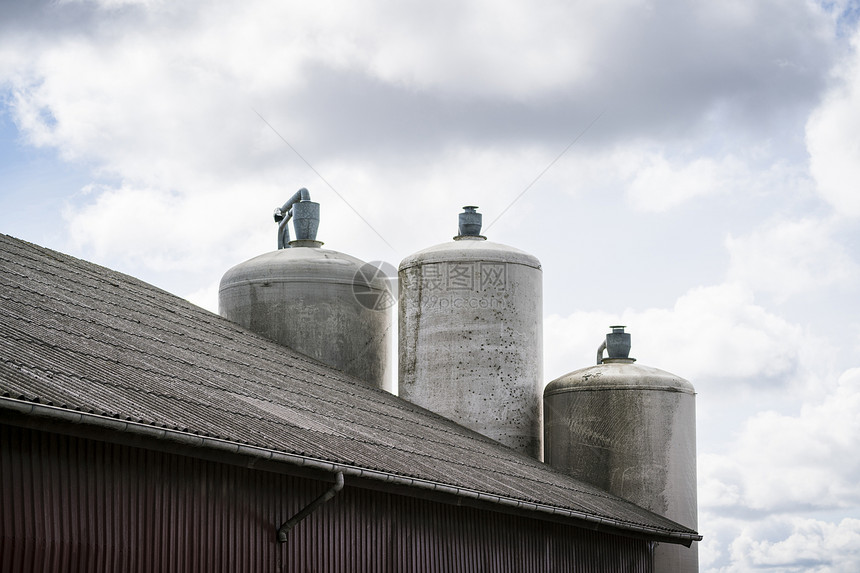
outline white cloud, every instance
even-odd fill
[[[822,103],[809,118],[806,129],[806,139],[810,157],[810,169],[817,183],[817,190],[833,207],[838,213],[850,217],[860,217],[860,193],[857,188],[857,183],[860,179],[860,30],[851,41],[852,50],[836,71],[836,85],[826,94]]]
[[[836,524],[809,518],[775,518],[759,524],[754,524],[743,528],[738,536],[731,544],[732,566],[719,570],[726,573],[764,570],[779,573],[851,573],[860,570],[860,520],[847,518]],[[783,535],[773,536],[774,529],[784,531]]]
[[[701,157],[685,161],[671,161],[663,155],[653,154],[643,159],[630,183],[628,194],[628,198],[636,208],[645,211],[661,212],[698,197],[722,193],[726,194],[741,186],[752,177],[744,164],[730,155],[716,160],[709,157]]]
[[[711,573],[736,573],[759,570],[793,573],[797,572],[840,573],[859,570],[860,564],[860,520],[853,518],[822,519],[818,515],[829,509],[834,514],[857,516],[860,509],[860,418],[860,367],[842,373],[835,388],[806,403],[795,415],[765,410],[751,417],[724,447],[724,453],[699,455],[699,485],[700,529],[710,541],[703,544],[700,551],[702,570]]]
[[[57,5],[72,4],[92,4],[104,9],[118,9],[130,6],[136,6],[138,5],[150,7],[155,7],[163,4],[165,0],[57,0]]]
[[[185,53],[172,53],[160,42],[132,34],[119,40],[114,38],[103,45],[80,39],[62,41],[36,56],[30,75],[15,86],[13,104],[20,129],[32,145],[56,147],[66,159],[90,162],[104,172],[150,186],[177,188],[190,183],[196,177],[210,173],[235,177],[237,163],[254,164],[248,152],[254,150],[260,124],[243,95],[223,80],[218,69]]]
[[[268,215],[278,203],[275,199],[265,202],[266,193],[243,193],[241,189],[220,187],[218,192],[195,188],[193,193],[181,193],[124,185],[117,188],[107,187],[92,192],[92,200],[80,206],[69,204],[63,212],[75,248],[86,252],[90,258],[101,261],[110,260],[119,261],[122,268],[141,266],[157,272],[174,271],[199,272],[224,266],[224,261],[251,248],[257,250],[266,240],[264,233],[268,230],[273,238],[275,231],[265,226],[272,220]]]
[[[379,89],[384,98],[421,96],[442,107],[477,101],[477,112],[499,109],[486,132],[506,131],[521,137],[533,131],[534,125],[504,124],[512,109],[531,113],[540,126],[571,126],[571,109],[596,110],[611,104],[603,128],[635,133],[639,125],[678,121],[689,132],[716,108],[751,107],[749,117],[767,116],[787,98],[812,99],[810,87],[820,82],[822,60],[828,61],[830,21],[815,5],[805,2],[746,2],[716,7],[635,0],[544,3],[538,11],[529,2],[440,2],[419,6],[379,1],[366,3],[249,1],[180,4],[155,1],[103,0],[61,3],[53,12],[81,10],[96,21],[84,35],[73,30],[44,35],[11,33],[0,44],[0,62],[18,62],[4,71],[18,96],[19,122],[36,144],[57,146],[67,157],[91,159],[112,168],[128,162],[121,172],[128,177],[135,162],[116,154],[129,148],[155,172],[156,154],[181,156],[196,167],[210,166],[242,151],[256,140],[242,129],[247,119],[239,112],[254,106],[277,111],[277,123],[298,140],[313,137],[313,121],[339,109],[306,114],[308,103],[346,107],[346,122],[358,122]],[[477,128],[466,124],[477,115],[438,115],[414,118],[431,124],[441,117],[449,131]],[[339,97],[312,91],[327,87],[310,83],[322,73],[329,73]],[[334,121],[322,140],[335,139],[347,126]],[[765,39],[757,30],[763,24],[771,30]],[[755,99],[733,93],[757,90]],[[33,9],[33,24],[44,15]],[[93,4],[106,9],[91,15]],[[382,115],[394,107],[383,102]],[[201,163],[195,152],[212,160]],[[524,111],[522,103],[538,107]]]
[[[718,215],[741,212],[736,218],[741,228],[761,216],[760,210],[788,197],[794,200],[812,197],[811,185],[803,167],[786,162],[772,146],[742,146],[735,150],[737,154],[711,149],[719,146],[717,141],[705,136],[694,145],[668,148],[640,140],[620,143],[610,148],[597,150],[573,148],[556,163],[540,181],[540,188],[551,187],[561,189],[574,196],[592,195],[605,196],[607,206],[620,215],[622,207],[636,211],[638,221],[653,215],[661,215],[690,206],[689,216],[702,216],[695,209],[703,205],[712,205],[711,218],[703,218],[702,225],[712,224]],[[720,233],[724,233],[729,224],[724,223]]]
[[[178,271],[198,273],[195,287],[183,291],[199,291],[236,263],[275,248],[276,227],[270,214],[301,185],[310,189],[312,199],[321,204],[321,223],[318,237],[327,247],[368,260],[384,259],[395,266],[410,252],[452,239],[457,229],[457,216],[463,204],[481,205],[485,227],[500,215],[549,156],[544,149],[475,148],[454,145],[444,153],[423,161],[394,160],[375,163],[364,161],[322,161],[314,166],[337,191],[326,186],[314,173],[299,169],[270,169],[248,174],[244,181],[219,180],[215,174],[188,175],[188,180],[176,191],[124,182],[117,185],[93,185],[68,203],[63,213],[75,250],[100,262],[121,261],[122,269],[134,264],[157,272]],[[506,229],[521,225],[523,210],[529,208],[521,203],[501,221]],[[497,239],[501,226],[489,230],[492,239]],[[191,300],[211,309],[212,305],[196,297]],[[570,171],[565,167],[551,177],[561,177]],[[420,168],[424,177],[415,179],[415,170]],[[416,223],[421,224],[422,234],[416,233]],[[358,211],[360,219],[343,199]],[[271,132],[264,136],[279,141]]]
[[[718,564],[724,558],[724,542],[716,536],[712,530],[708,530],[702,541],[698,543],[699,571],[713,571],[712,567]],[[700,532],[703,530],[700,527]]]
[[[638,0],[629,0],[609,5],[591,0],[574,4],[556,2],[543,5],[539,11],[527,2],[479,2],[445,2],[429,4],[420,9],[381,3],[372,8],[373,15],[392,22],[381,31],[374,24],[374,33],[380,37],[366,53],[368,68],[384,80],[424,89],[432,89],[462,97],[508,94],[518,98],[594,79],[600,47],[606,40],[600,32],[620,26],[619,18],[629,11],[642,11],[643,3]],[[372,17],[362,21],[371,22],[377,19]]]
[[[778,300],[783,301],[794,294],[838,284],[848,284],[858,277],[858,266],[842,243],[834,237],[835,228],[832,222],[808,218],[794,221],[779,220],[769,223],[748,235],[736,238],[729,235],[725,242],[732,258],[728,274],[730,280],[737,281],[755,290],[774,294]]]
[[[610,149],[595,152],[581,151],[564,158],[564,163],[574,163],[565,184],[573,192],[594,192],[606,188],[623,188],[626,192],[626,200],[634,210],[649,213],[663,213],[705,198],[721,196],[727,201],[732,200],[751,204],[759,197],[802,196],[808,192],[809,185],[808,178],[801,167],[792,165],[774,153],[773,145],[745,146],[728,153],[712,148],[718,143],[706,137],[691,145],[668,148],[640,140],[621,143]]]
[[[799,368],[804,347],[808,342],[801,329],[755,304],[751,292],[737,284],[725,284],[720,286],[694,288],[680,297],[672,309],[657,308],[642,310],[626,309],[617,314],[602,312],[577,312],[565,317],[550,314],[545,321],[545,372],[553,378],[568,371],[594,364],[596,350],[610,324],[625,324],[632,335],[631,355],[647,365],[665,369],[697,383],[701,380],[714,380],[746,382],[756,378],[756,384],[789,384]]]
[[[220,280],[204,288],[198,290],[184,297],[192,303],[214,313],[218,313],[219,307],[219,294]]]
[[[860,506],[860,424],[860,367],[843,373],[835,390],[803,406],[797,415],[783,414],[773,411],[763,411],[749,419],[728,446],[725,454],[711,454],[700,457],[700,506],[712,512],[727,511],[742,512],[749,510],[765,512],[801,511],[816,508],[847,508]]]

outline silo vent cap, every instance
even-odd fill
[[[631,345],[631,334],[624,332],[625,326],[621,325],[610,326],[611,332],[607,334],[604,341],[598,349],[597,356],[597,364],[599,365],[608,362],[620,362],[631,363],[636,360],[629,357]],[[603,357],[604,349],[607,353],[607,358]]]
[[[319,224],[319,204],[311,201],[309,191],[305,188],[301,188],[280,207],[274,210],[274,219],[278,225],[278,249],[294,247],[320,247],[323,243],[316,240],[316,236]],[[292,219],[296,234],[296,240],[290,241],[288,222]]]
[[[482,224],[482,214],[476,212],[477,206],[463,206],[464,212],[459,214],[458,235],[454,237],[454,240],[471,239],[486,240],[485,236],[480,235]]]

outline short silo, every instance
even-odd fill
[[[544,390],[545,442],[545,462],[562,472],[599,487],[692,529],[697,528],[695,392],[693,386],[683,378],[655,368],[636,364],[629,356],[630,336],[622,326],[614,326],[598,351],[598,365],[571,372],[551,382]],[[694,572],[698,570],[697,547],[695,543],[689,548],[672,544],[660,544],[655,550],[655,571]],[[604,349],[609,356],[603,358]]]
[[[518,249],[489,241],[481,234],[481,215],[468,205],[460,215],[459,233],[452,241],[422,250],[404,259],[399,266],[400,305],[399,316],[399,396],[444,416],[512,448],[539,459],[541,455],[542,323],[542,270],[537,258]]]
[[[276,222],[280,222],[278,250],[260,255],[231,268],[222,278],[219,290],[219,313],[238,324],[281,344],[355,377],[372,386],[385,388],[393,298],[388,280],[376,267],[349,255],[322,248],[323,243],[315,239],[319,220],[319,204],[311,202],[307,190],[302,189],[274,213]],[[292,217],[297,239],[290,242],[287,224]]]

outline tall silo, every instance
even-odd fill
[[[614,326],[598,351],[598,365],[574,371],[551,382],[544,390],[545,442],[545,462],[562,472],[599,487],[692,529],[697,529],[695,390],[689,382],[673,374],[654,368],[637,364],[629,357],[630,335],[622,326]],[[697,545],[689,547],[661,543],[655,550],[655,571],[698,572]],[[603,358],[604,349],[609,356]]]
[[[399,396],[437,413],[530,456],[540,459],[542,431],[541,401],[542,375],[542,270],[537,258],[518,249],[489,241],[481,234],[481,214],[468,205],[459,216],[459,234],[451,241],[425,249],[405,258],[399,266],[400,305],[399,316]]]
[[[219,291],[219,313],[238,324],[281,344],[355,377],[374,387],[385,388],[393,296],[386,278],[377,268],[350,255],[322,248],[323,243],[316,240],[319,217],[319,204],[312,202],[306,189],[301,189],[282,207],[275,211],[275,221],[279,223],[278,250],[257,256],[228,270],[221,280]],[[287,224],[292,217],[297,239],[290,241]]]

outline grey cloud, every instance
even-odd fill
[[[80,4],[60,4],[55,0],[18,1],[10,0],[0,3],[0,33],[7,35],[38,36],[56,39],[56,34],[69,33],[80,34],[96,28],[98,21],[98,15],[92,6]]]
[[[686,3],[665,3],[653,17],[642,20],[633,17],[605,34],[592,77],[586,81],[573,80],[559,88],[531,94],[478,93],[468,85],[457,95],[457,86],[419,86],[380,80],[365,69],[333,69],[320,64],[304,68],[305,89],[282,100],[286,113],[301,114],[303,123],[313,124],[315,144],[333,151],[367,153],[377,150],[419,153],[452,142],[462,141],[474,145],[499,145],[537,142],[563,147],[603,109],[608,110],[583,145],[603,145],[637,137],[667,139],[695,137],[713,121],[759,138],[769,138],[786,129],[801,125],[824,85],[836,51],[822,32],[828,25],[825,17],[807,12],[797,3],[764,4],[746,24],[709,21]],[[569,71],[558,69],[560,77]]]
[[[418,154],[459,142],[471,145],[501,145],[534,141],[564,141],[570,139],[592,119],[596,111],[594,106],[537,106],[504,99],[474,99],[456,98],[424,90],[418,91],[384,82],[357,71],[337,71],[325,68],[317,68],[307,73],[305,90],[288,98],[281,109],[272,112],[299,116],[302,124],[312,125],[314,131],[305,133],[305,141],[319,152],[324,149],[330,152],[362,155],[378,151]]]
[[[415,32],[426,42],[421,53],[441,69],[460,67],[459,57],[465,54],[476,68],[472,77],[455,74],[425,82],[420,68],[411,71],[412,77],[380,77],[371,61],[358,58],[355,65],[335,67],[329,61],[305,61],[300,67],[277,70],[262,68],[250,75],[262,78],[267,74],[302,76],[301,88],[267,88],[248,103],[284,130],[283,137],[314,157],[346,155],[377,158],[393,154],[418,156],[457,143],[478,147],[535,144],[561,149],[603,110],[607,110],[579,147],[600,147],[640,138],[665,141],[694,139],[715,122],[760,140],[800,124],[822,89],[835,52],[831,37],[823,35],[830,21],[803,2],[741,2],[747,17],[715,18],[708,4],[668,1],[651,5],[637,4],[621,16],[595,24],[594,38],[585,48],[573,38],[558,37],[534,37],[535,50],[560,67],[565,59],[553,58],[549,44],[561,42],[565,50],[591,50],[590,72],[585,75],[562,67],[545,71],[559,79],[546,86],[515,93],[505,89],[499,73],[517,74],[529,63],[506,50],[504,31],[492,37],[499,53],[481,58],[473,55],[467,34],[451,38],[428,33],[441,25],[434,20]],[[54,30],[89,36],[94,45],[118,42],[124,33],[194,37],[202,26],[230,26],[218,18],[205,3],[180,7],[98,9],[92,3],[45,3],[6,8],[8,25],[41,36],[44,43],[52,42]],[[226,75],[223,91],[207,94],[208,98],[230,100],[245,87]],[[398,51],[400,38],[380,34],[381,52]],[[204,52],[195,55],[203,68],[220,69],[216,54],[209,63]],[[480,10],[450,16],[455,20],[481,17]],[[422,20],[403,13],[396,17],[418,26]],[[323,33],[337,35],[351,32],[334,26]],[[561,18],[575,18],[574,10],[561,8]],[[165,62],[188,55],[166,53]],[[477,85],[484,81],[500,81],[499,87]]]

